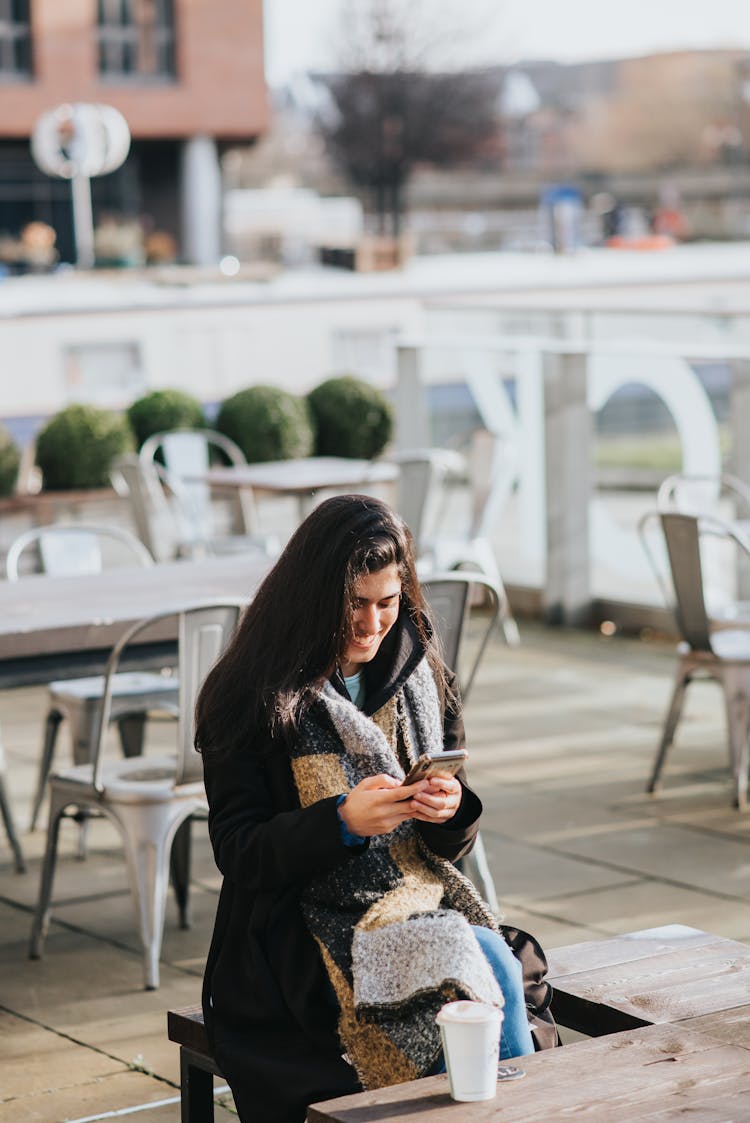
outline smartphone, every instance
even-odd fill
[[[447,772],[454,775],[458,772],[469,755],[465,750],[455,750],[439,753],[422,755],[412,767],[403,781],[403,785],[409,785],[430,777],[441,772]]]

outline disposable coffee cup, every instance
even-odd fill
[[[443,1006],[435,1018],[440,1028],[451,1096],[454,1100],[464,1102],[493,1099],[496,1093],[499,1043],[503,1012],[493,1005],[472,1001],[456,1001]]]

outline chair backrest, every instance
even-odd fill
[[[472,432],[467,455],[471,493],[471,514],[470,537],[475,538],[483,537],[489,538],[493,535],[502,510],[510,497],[515,477],[515,463],[511,445],[504,435],[479,427]]]
[[[396,509],[408,526],[413,537],[416,556],[420,554],[428,523],[428,506],[437,478],[437,471],[434,463],[428,456],[422,459],[404,460],[400,462],[397,489]]]
[[[129,629],[114,646],[105,669],[105,681],[95,747],[93,782],[96,789],[102,791],[101,770],[103,746],[111,712],[113,679],[125,649],[165,620],[173,618],[177,621],[179,694],[177,765],[174,786],[201,780],[203,773],[201,755],[194,750],[194,713],[198,692],[207,674],[225,649],[235,630],[245,602],[228,599],[187,607],[178,613],[163,613],[138,622]]]
[[[131,512],[139,537],[155,559],[159,561],[171,559],[184,548],[191,550],[207,542],[208,535],[205,520],[197,515],[193,498],[186,484],[156,461],[148,462],[131,453],[118,458],[114,463],[111,475],[112,484],[118,494],[128,499],[131,505]]]
[[[734,508],[734,515],[750,516],[750,487],[734,476],[726,473],[715,475],[700,475],[677,473],[666,477],[662,482],[657,493],[657,509],[662,512],[674,511],[685,514],[718,516],[722,514],[722,505],[729,501]]]
[[[129,501],[131,513],[138,536],[155,559],[164,560],[174,555],[174,543],[170,540],[168,544],[164,542],[163,534],[173,523],[174,519],[156,469],[143,463],[136,454],[125,454],[115,460],[109,477],[117,494]],[[171,535],[172,539],[176,537],[176,532]]]
[[[651,511],[642,517],[638,527],[642,542],[667,603],[672,608],[681,636],[694,650],[711,652],[711,626],[705,600],[703,571],[700,540],[700,521],[697,516],[673,512]],[[667,554],[673,596],[669,595],[663,572],[649,539],[649,528],[655,521],[660,525]]]
[[[8,549],[6,560],[6,574],[9,581],[19,580],[19,562],[25,550],[37,549],[43,572],[57,577],[82,576],[98,573],[105,567],[105,556],[102,548],[105,543],[115,544],[119,556],[124,553],[127,564],[143,566],[153,565],[153,559],[141,541],[129,532],[121,528],[104,524],[77,523],[64,525],[58,524],[33,528],[17,537]]]
[[[219,459],[232,465],[246,465],[246,458],[236,443],[218,431],[202,429],[168,431],[154,434],[143,443],[139,455],[142,462],[159,470],[163,465],[178,506],[178,517],[182,522],[182,536],[188,541],[205,541],[214,535],[214,513],[212,507],[210,485],[202,477],[210,469],[213,453],[220,453]],[[252,533],[255,517],[252,501],[247,494],[242,496],[237,493],[234,498],[234,520],[236,528],[240,533]],[[170,482],[179,481],[179,487],[176,491]]]
[[[168,471],[180,476],[209,467],[211,448],[218,449],[230,464],[240,465],[246,463],[246,458],[237,444],[223,434],[215,430],[201,429],[199,430],[176,430],[157,433],[147,438],[141,447],[139,455],[143,460],[150,462],[160,454]]]
[[[482,574],[471,571],[452,571],[452,572],[432,575],[420,583],[437,630],[446,664],[459,675],[462,698],[466,701],[491,634],[497,622],[502,602],[502,595],[499,588],[493,581]],[[489,603],[489,611],[484,615],[473,655],[467,668],[462,666],[459,673],[467,627],[473,601],[481,592]]]
[[[437,519],[437,512],[442,486],[447,475],[464,472],[466,467],[465,458],[453,450],[435,448],[402,449],[390,458],[400,467],[397,488],[396,509],[411,530],[417,556],[421,554],[424,543]]]

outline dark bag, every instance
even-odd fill
[[[545,954],[541,946],[535,938],[525,931],[505,925],[500,925],[500,931],[516,957],[522,964],[524,990],[527,1012],[536,1051],[554,1047],[561,1044],[554,1019],[550,1009],[553,993],[552,986],[546,979],[548,966]]]

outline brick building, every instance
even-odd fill
[[[40,114],[66,102],[106,103],[120,110],[130,127],[133,142],[127,161],[118,171],[93,181],[94,215],[136,216],[152,228],[166,231],[177,240],[183,260],[203,263],[215,261],[220,253],[221,150],[230,143],[246,143],[257,137],[267,125],[267,103],[263,67],[262,0],[0,0],[0,232],[15,237],[29,220],[44,220],[56,229],[62,260],[73,260],[70,182],[45,176],[33,163],[28,139]]]

